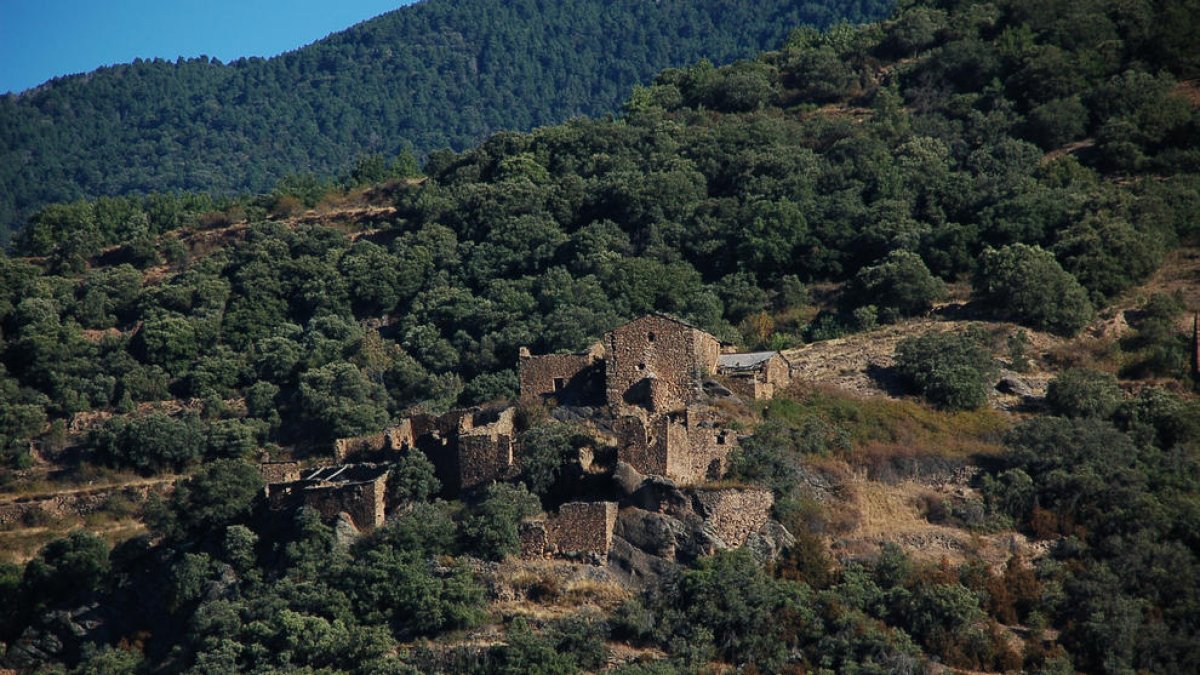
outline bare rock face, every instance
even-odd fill
[[[334,525],[334,534],[336,545],[340,547],[349,547],[360,536],[360,532],[354,524],[350,516],[345,512],[339,512]]]
[[[673,561],[646,553],[618,535],[613,541],[613,545],[609,552],[609,570],[613,576],[628,586],[640,587],[678,569],[679,565]]]
[[[762,528],[747,537],[744,546],[749,549],[757,561],[762,564],[776,560],[782,555],[783,551],[792,546],[796,543],[796,538],[779,522],[772,520],[764,524]]]
[[[26,628],[19,638],[10,645],[0,664],[20,671],[33,670],[47,661],[78,658],[79,644],[107,640],[109,631],[100,607],[96,602],[75,608],[50,611],[41,616],[40,620]]]

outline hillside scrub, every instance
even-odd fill
[[[1200,125],[1176,85],[1197,75],[1195,15],[1174,3],[968,1],[905,4],[888,22],[793,32],[779,50],[724,68],[706,62],[668,70],[631,94],[620,116],[496,134],[466,152],[430,152],[423,179],[363,189],[372,207],[325,218],[268,213],[288,193],[288,213],[332,188],[320,179],[287,180],[275,194],[239,199],[184,194],[107,198],[43,208],[0,263],[0,449],[5,481],[22,482],[31,471],[107,464],[146,473],[189,472],[171,496],[146,506],[147,533],[115,545],[77,534],[48,547],[23,569],[0,567],[0,591],[18,603],[0,606],[0,642],[62,626],[62,612],[92,606],[112,638],[66,636],[65,650],[29,667],[113,670],[407,672],[480,636],[464,633],[490,620],[480,652],[461,652],[464,670],[530,669],[538,661],[563,671],[598,669],[606,637],[647,651],[631,672],[696,671],[715,661],[745,669],[916,671],[932,661],[969,670],[1197,672],[1197,424],[1178,297],[1152,296],[1128,317],[1133,330],[1116,343],[1132,357],[1121,375],[1161,376],[1163,389],[1136,382],[1137,395],[1116,396],[1108,376],[1061,373],[1047,414],[1033,406],[1012,417],[985,407],[997,359],[969,333],[916,335],[897,350],[896,370],[931,403],[794,390],[739,420],[747,437],[730,478],[774,490],[777,516],[798,530],[814,523],[770,570],[742,551],[699,556],[602,621],[516,620],[488,605],[492,563],[519,550],[519,526],[565,478],[576,435],[533,414],[536,460],[520,478],[461,501],[435,502],[436,476],[419,460],[404,465],[390,489],[406,502],[398,517],[352,542],[309,509],[284,514],[264,509],[254,455],[321,461],[338,435],[377,432],[406,415],[512,397],[519,347],[547,354],[583,349],[626,318],[665,311],[724,338],[771,346],[836,335],[930,308],[944,285],[973,279],[974,301],[957,310],[1072,335],[1154,270],[1164,249],[1195,239]],[[980,519],[1015,525],[1043,555],[1006,564],[920,565],[895,545],[829,561],[818,538],[849,530],[815,527],[820,497],[839,507],[836,480],[819,496],[820,472],[888,481],[909,479],[928,462],[979,466]],[[1130,244],[1128,265],[1108,240]],[[1027,639],[1013,640],[1012,621],[1028,627]],[[363,180],[392,171],[364,165]]]

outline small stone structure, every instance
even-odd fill
[[[567,557],[589,557],[603,561],[611,548],[618,510],[616,502],[572,502],[561,505],[557,515],[550,518],[528,521],[521,524],[520,533],[521,553],[522,557],[562,556]]]
[[[721,478],[725,472],[729,453],[738,446],[738,439],[732,430],[721,427],[712,416],[692,408],[681,413],[653,416],[629,415],[615,419],[613,426],[618,442],[618,459],[628,464],[640,473],[662,476],[681,484],[690,485]]]
[[[387,481],[391,470],[387,466],[371,464],[352,464],[318,468],[305,473],[298,481],[274,485],[267,496],[272,510],[291,510],[304,506],[316,510],[325,522],[334,522],[340,513],[346,513],[358,530],[368,530],[383,524],[386,515]]]
[[[700,507],[701,514],[716,535],[730,548],[740,548],[752,533],[759,531],[769,521],[773,502],[773,496],[770,490],[759,488],[730,488],[732,489],[698,490],[694,496]]]
[[[718,372],[726,377],[730,389],[741,396],[757,400],[772,398],[778,390],[785,388],[790,382],[790,365],[782,354],[776,351],[739,354],[723,354],[719,357]]]
[[[289,483],[300,480],[301,470],[299,463],[295,461],[267,461],[259,464],[259,470],[264,486],[264,493],[269,499],[273,485]]]
[[[389,443],[398,453],[413,449],[421,451],[434,464],[436,474],[446,492],[452,494],[481,487],[506,476],[514,467],[515,419],[516,408],[488,409],[473,408],[451,411],[443,415],[418,414],[406,419],[388,432]]]
[[[518,374],[520,386],[520,403],[526,406],[548,402],[573,405],[593,405],[603,401],[604,347],[600,342],[579,354],[557,354],[532,356],[527,348],[521,347],[518,363]]]
[[[613,330],[604,335],[605,383],[606,401],[615,408],[637,406],[659,413],[680,410],[700,395],[702,379],[717,372],[721,343],[712,335],[692,325],[661,314],[642,316]]]

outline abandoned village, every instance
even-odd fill
[[[595,442],[579,450],[577,498],[559,505],[556,513],[522,522],[520,533],[522,557],[558,557],[603,564],[613,561],[630,578],[647,568],[646,559],[707,554],[719,549],[750,545],[770,556],[792,538],[781,525],[770,520],[773,497],[768,489],[716,485],[725,474],[730,453],[739,446],[738,431],[713,403],[723,398],[767,399],[790,382],[790,365],[779,352],[734,353],[711,334],[665,314],[643,316],[607,332],[601,342],[578,354],[533,355],[522,348],[518,364],[520,392],[518,404],[454,410],[440,415],[418,413],[375,435],[338,439],[333,446],[335,465],[303,469],[296,461],[266,461],[260,464],[269,507],[276,512],[311,507],[326,521],[358,532],[381,526],[402,504],[391,503],[388,487],[391,464],[406,453],[421,452],[433,464],[445,496],[467,495],[519,474],[522,460],[520,419],[523,411],[544,410],[556,419],[583,423]],[[686,533],[667,536],[671,520],[688,522]]]

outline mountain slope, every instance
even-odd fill
[[[182,189],[224,192],[267,189],[287,172],[310,171],[325,175],[344,170],[363,153],[394,154],[408,146],[420,153],[443,147],[462,149],[497,129],[527,129],[581,114],[592,115],[613,111],[632,87],[663,68],[706,58],[722,63],[779,45],[790,29],[806,24],[823,27],[839,20],[862,21],[878,18],[892,5],[886,0],[856,0],[848,3],[763,0],[744,2],[721,0],[646,2],[640,0],[551,2],[535,0],[508,2],[431,0],[389,13],[299,50],[269,60],[243,59],[227,65],[203,57],[184,61],[142,61],[57,80],[27,93],[0,98],[0,226],[13,226],[41,204],[84,197]]]

